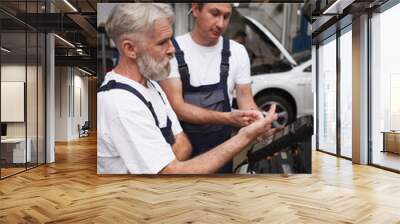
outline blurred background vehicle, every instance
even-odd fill
[[[308,115],[313,113],[313,97],[311,89],[311,60],[309,55],[305,54],[298,54],[297,60],[287,51],[279,40],[263,25],[255,19],[249,16],[244,16],[243,19],[245,26],[243,36],[247,37],[244,43],[251,59],[251,71],[252,89],[257,105],[267,111],[272,104],[276,104],[279,117],[278,122],[281,125],[285,125],[293,121],[299,116]]]

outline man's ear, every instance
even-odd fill
[[[123,54],[127,57],[132,59],[136,59],[138,54],[138,48],[137,43],[131,40],[123,40],[121,43],[121,48],[122,54]]]
[[[199,7],[197,3],[192,3],[192,5],[191,10],[194,17],[197,18],[199,13]]]

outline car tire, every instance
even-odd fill
[[[294,106],[287,99],[282,96],[275,94],[266,94],[261,96],[256,99],[256,103],[260,109],[265,110],[263,111],[268,111],[271,105],[274,103],[276,104],[276,112],[278,115],[278,121],[279,125],[284,126],[294,121],[296,117]]]

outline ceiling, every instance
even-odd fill
[[[56,65],[64,65],[85,67],[96,72],[96,62],[97,58],[96,51],[97,46],[96,13],[97,0],[48,0],[47,6],[45,0],[0,0],[0,27],[2,34],[2,45],[12,50],[7,56],[15,61],[19,59],[25,61],[25,57],[30,58],[36,54],[37,48],[36,40],[31,40],[37,33],[50,32],[59,35],[55,39],[55,43]],[[30,34],[30,32],[35,33],[35,35]],[[39,45],[39,49],[43,46]]]

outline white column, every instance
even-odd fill
[[[46,59],[47,63],[46,74],[46,147],[46,163],[51,163],[55,161],[55,148],[54,144],[55,128],[55,49],[54,34],[47,34],[46,39]]]
[[[55,162],[55,147],[54,143],[55,129],[55,43],[54,34],[50,33],[46,35],[46,95],[46,163],[50,163]],[[47,12],[54,12],[54,6],[50,1],[46,1]]]
[[[316,46],[314,45],[312,45],[312,84],[313,102],[314,113],[313,116],[314,119],[313,124],[314,130],[312,138],[312,149],[315,150],[316,148],[316,130],[317,124],[316,120],[317,116],[316,110],[317,112],[317,105],[316,96],[317,92],[316,83],[316,77],[317,73],[316,68],[317,68],[316,53]]]
[[[367,15],[363,15],[353,20],[352,28],[353,32],[352,37],[352,53],[353,51],[352,60],[353,64],[352,93],[353,97],[352,106],[352,159],[354,163],[361,164],[368,164],[368,38],[368,19]]]

